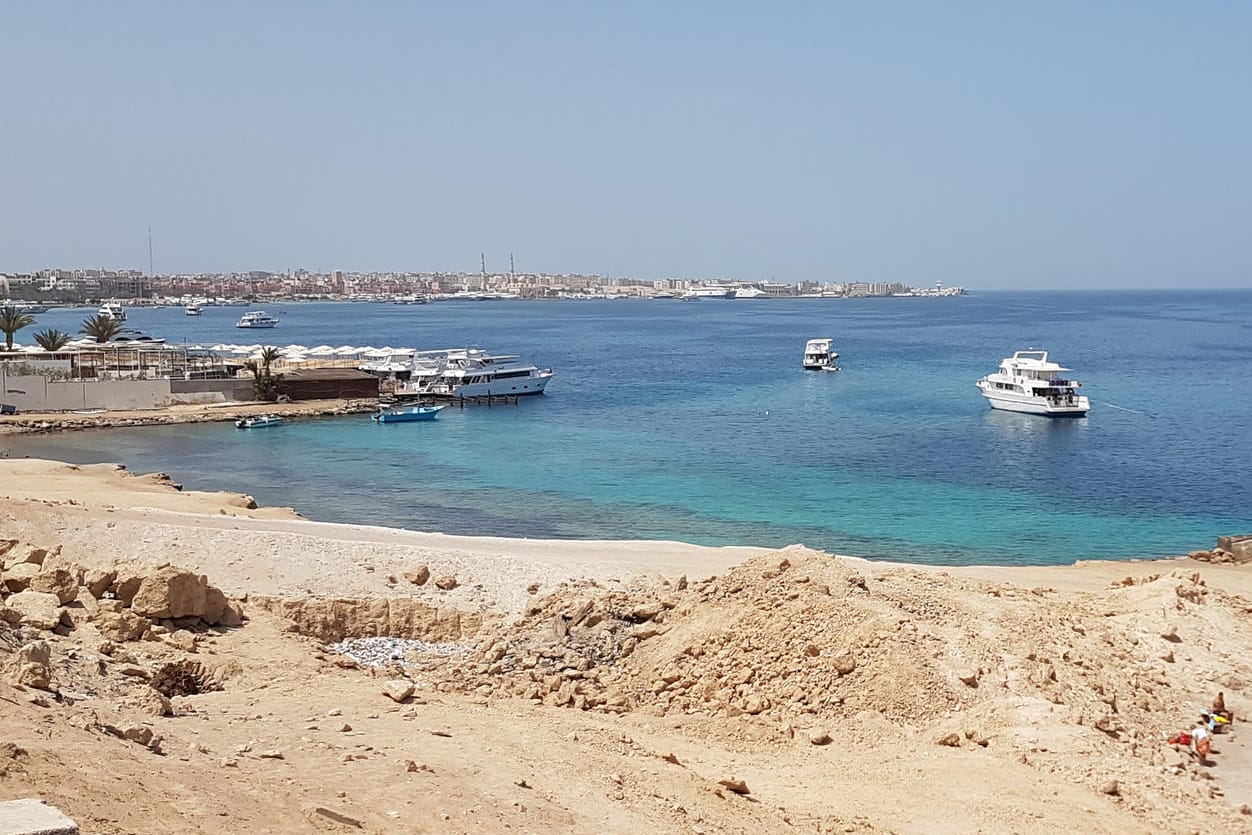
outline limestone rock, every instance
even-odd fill
[[[935,740],[936,744],[938,745],[950,747],[960,747],[961,741],[961,735],[953,732],[943,735]]]
[[[15,684],[31,687],[36,689],[51,690],[50,647],[47,641],[42,640],[27,644],[21,647],[8,664],[9,678]]]
[[[417,586],[422,586],[430,579],[430,570],[428,566],[424,564],[411,571],[404,572],[404,576],[407,581]]]
[[[5,569],[3,581],[5,588],[12,593],[22,592],[28,589],[32,581],[39,573],[39,565],[31,563],[20,563]]]
[[[415,691],[414,685],[409,681],[401,679],[394,679],[386,682],[383,686],[383,693],[394,701],[399,703],[403,703],[412,696]]]
[[[117,577],[117,571],[113,569],[89,569],[84,572],[83,583],[88,589],[91,595],[97,600],[104,596]]]
[[[205,576],[169,566],[165,566],[155,570],[143,578],[129,606],[135,614],[156,619],[203,615],[206,608],[207,580]]]
[[[832,740],[830,733],[821,727],[810,732],[809,739],[811,744],[817,746],[823,746],[829,744]]]
[[[454,589],[459,585],[458,579],[453,575],[446,575],[440,577],[435,580],[436,587],[442,590],[447,591]]]
[[[224,610],[216,625],[229,628],[236,628],[242,626],[244,620],[244,616],[242,607],[238,602],[228,600]]]
[[[744,795],[750,794],[750,790],[746,783],[740,779],[731,778],[719,780],[719,784],[735,794]]]
[[[32,564],[36,566],[42,566],[49,552],[45,549],[27,545],[16,544],[5,552],[4,568],[6,572],[21,564]],[[53,553],[59,553],[58,547]]]
[[[1113,796],[1120,796],[1120,787],[1117,780],[1110,780],[1101,786],[1100,791],[1103,794]]]
[[[113,612],[101,608],[95,616],[92,621],[102,636],[112,641],[119,642],[124,642],[137,640],[142,637],[150,625],[149,621],[128,610]]]
[[[160,717],[173,715],[171,702],[165,695],[148,686],[140,687],[134,695],[127,699],[127,703],[144,713]]]
[[[847,675],[854,671],[856,667],[856,658],[850,653],[843,653],[833,658],[832,661],[834,668],[840,675]]]
[[[223,592],[214,586],[206,586],[203,610],[199,614],[202,620],[208,625],[218,625],[226,615],[229,606],[229,602]]]
[[[62,612],[57,596],[49,593],[32,591],[23,591],[8,597],[7,606],[21,614],[20,624],[38,629],[51,630],[61,622]]]
[[[59,605],[64,605],[74,600],[78,592],[78,579],[72,571],[60,566],[49,569],[46,567],[37,574],[30,580],[29,589],[33,591],[54,594],[58,599]]]
[[[126,563],[118,566],[109,590],[113,592],[115,598],[125,606],[130,606],[146,575],[147,567],[137,563]]]
[[[979,671],[971,669],[963,669],[958,672],[958,677],[961,682],[970,687],[977,687],[979,682]]]
[[[135,742],[141,745],[147,746],[151,741],[153,737],[153,733],[151,729],[142,725],[131,725],[122,729],[123,736],[127,739]]]

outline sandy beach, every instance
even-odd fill
[[[259,508],[242,494],[183,492],[165,476],[25,459],[0,461],[5,604],[58,576],[78,577],[79,589],[46,629],[7,614],[0,622],[0,739],[0,787],[6,798],[37,796],[77,819],[84,832],[814,832],[1242,832],[1252,825],[1252,758],[1241,726],[1252,700],[1252,567],[1192,561],[1083,562],[1072,566],[935,568],[843,558],[807,549],[709,548],[673,542],[563,541],[465,537],[309,521],[286,508]],[[203,576],[244,615],[239,625],[171,617],[124,602],[122,576],[161,573],[163,563]],[[1165,738],[1190,726],[1220,690],[1237,717],[1230,732],[1218,735],[1206,766]],[[221,689],[153,697],[161,668],[188,663]],[[332,651],[328,642],[367,637],[397,640],[379,666]],[[47,641],[47,686],[32,686],[17,659]],[[139,625],[132,640],[110,638],[122,616]]]

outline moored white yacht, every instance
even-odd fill
[[[536,366],[517,362],[520,358],[515,355],[491,355],[476,349],[469,349],[460,356],[450,357],[448,366],[432,387],[432,394],[450,397],[496,395],[531,395],[542,394],[553,374],[552,369],[541,369]]]
[[[280,321],[264,311],[250,311],[243,314],[236,324],[236,328],[274,328]]]
[[[201,305],[194,303],[185,305],[185,315],[190,316],[200,316],[202,312]]]
[[[397,394],[422,394],[440,397],[515,396],[542,394],[553,374],[552,369],[541,369],[534,365],[520,362],[517,355],[493,355],[479,349],[466,348],[423,351],[416,352],[408,368],[409,380]],[[361,366],[363,370],[379,373],[381,368]]]
[[[1081,382],[1064,378],[1063,374],[1071,370],[1049,360],[1047,351],[1017,351],[1010,357],[1004,359],[997,371],[978,380],[976,384],[992,408],[1024,413],[1061,417],[1080,417],[1086,415],[1090,408],[1089,398],[1076,392]]]
[[[838,370],[837,360],[839,355],[832,347],[834,339],[828,338],[815,338],[807,341],[804,352],[803,367],[807,370]]]
[[[120,321],[125,321],[126,315],[122,304],[118,302],[106,302],[101,305],[96,314],[102,318]]]

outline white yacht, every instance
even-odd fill
[[[758,287],[741,287],[735,288],[735,294],[733,298],[738,299],[752,299],[769,298],[768,294]]]
[[[815,338],[807,341],[804,352],[803,367],[808,370],[838,370],[837,360],[839,355],[832,349],[833,339],[829,338]]]
[[[185,315],[190,316],[200,316],[202,312],[201,305],[193,303],[185,306]]]
[[[399,393],[433,395],[439,397],[470,397],[490,395],[517,396],[542,394],[553,375],[552,369],[542,369],[534,365],[520,362],[517,355],[493,355],[479,349],[445,349],[416,352],[409,367],[409,380]],[[381,369],[361,367],[377,374]]]
[[[118,302],[104,302],[97,311],[97,315],[106,319],[112,319],[118,321],[125,321],[126,315],[122,304]]]
[[[1089,398],[1076,392],[1082,383],[1061,376],[1071,370],[1049,360],[1046,351],[1025,350],[1016,352],[1010,357],[1004,359],[997,371],[982,378],[976,384],[993,408],[1024,413],[1063,417],[1082,417],[1090,410]]]
[[[274,328],[280,321],[264,311],[249,311],[242,315],[235,326],[238,328]]]

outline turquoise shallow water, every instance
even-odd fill
[[[459,533],[562,538],[665,538],[711,544],[808,545],[849,554],[927,562],[1062,562],[1079,558],[1165,555],[1208,546],[1219,533],[1252,532],[1252,384],[1252,292],[1218,293],[1004,293],[945,299],[440,303],[419,307],[355,304],[271,304],[284,323],[264,337],[278,343],[382,344],[438,347],[467,343],[520,354],[558,371],[547,395],[504,408],[446,409],[435,423],[379,426],[362,417],[317,420],[244,433],[226,425],[155,427],[6,440],[8,452],[83,461],[120,460],[136,470],[163,470],[191,488],[246,490],[263,503],[293,506],[313,518]],[[990,411],[972,383],[1014,349],[1042,347],[1074,369],[1095,407],[1085,420],[1055,420]],[[228,307],[189,320],[178,310],[133,310],[131,324],[175,341],[235,342],[261,335],[232,328],[240,310]],[[804,373],[798,362],[806,338],[833,335],[845,370],[837,374]],[[69,329],[85,312],[47,313],[38,324]]]

